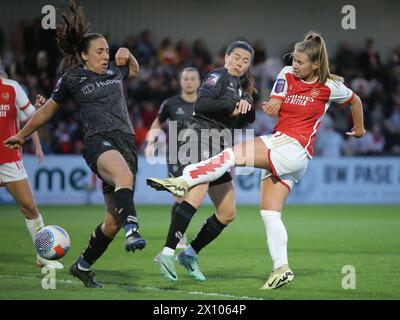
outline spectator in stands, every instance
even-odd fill
[[[144,64],[148,64],[153,65],[156,61],[156,50],[153,43],[152,36],[152,35],[149,30],[144,30],[140,35],[139,41],[136,45],[136,50],[133,52],[135,52],[137,57],[138,57],[138,61],[140,65]]]
[[[316,136],[315,143],[315,152],[316,156],[327,157],[333,158],[334,157],[340,157],[342,152],[343,145],[344,139],[342,135],[335,131],[334,126],[334,122],[331,116],[328,114],[326,114],[319,130],[319,134]]]
[[[157,54],[158,58],[158,62],[163,65],[176,65],[180,62],[179,60],[179,56],[175,48],[171,39],[171,38],[167,37],[162,41],[161,45],[158,50]]]
[[[337,52],[335,56],[334,61],[336,65],[336,70],[338,74],[342,74],[344,78],[349,79],[354,77],[358,72],[357,63],[358,65],[356,52],[352,49],[347,41],[343,41],[339,43]]]
[[[205,43],[203,39],[196,39],[193,46],[194,67],[198,69],[200,72],[202,77],[204,77],[208,72],[212,70],[212,59],[210,54]]]
[[[368,80],[375,78],[381,78],[381,73],[382,75],[381,68],[382,68],[381,61],[379,53],[375,50],[375,41],[371,38],[367,38],[365,41],[365,48],[361,52],[359,56],[359,66]]]

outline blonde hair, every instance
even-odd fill
[[[329,79],[342,82],[345,80],[341,77],[330,73],[329,64],[329,58],[324,39],[322,37],[320,34],[312,31],[308,32],[303,41],[299,42],[295,44],[295,51],[305,53],[311,62],[312,63],[319,62],[319,66],[317,70],[318,81],[321,83],[325,83]]]

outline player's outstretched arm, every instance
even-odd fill
[[[351,132],[346,132],[346,136],[351,136],[357,138],[361,138],[365,133],[366,132],[364,127],[363,112],[363,108],[361,100],[357,95],[354,95],[354,97],[351,102],[351,109],[354,126]]]
[[[138,75],[139,71],[139,65],[136,59],[130,51],[126,48],[121,47],[117,52],[115,56],[115,62],[117,66],[122,66],[128,64],[129,70],[129,77],[135,77]]]
[[[55,113],[58,110],[59,106],[54,100],[50,98],[46,102],[41,108],[37,110],[33,116],[25,126],[22,130],[21,130],[15,135],[9,138],[3,142],[6,147],[10,149],[18,149],[25,142],[25,138],[32,134],[35,131],[48,121]]]
[[[39,163],[41,163],[44,157],[44,155],[41,144],[39,135],[37,131],[36,131],[32,133],[32,140],[35,147],[35,153]],[[42,107],[45,103],[46,102],[46,98],[40,95],[37,95],[35,103],[35,108],[38,109]]]
[[[154,154],[155,146],[153,145],[157,142],[158,135],[161,129],[161,123],[157,116],[151,126],[150,131],[149,129],[146,139],[147,141],[147,145],[144,151],[146,158],[151,158]]]
[[[35,147],[35,153],[39,163],[41,163],[44,157],[43,151],[41,146],[40,139],[39,135],[37,131],[36,131],[32,133],[32,140]]]

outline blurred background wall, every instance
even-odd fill
[[[264,41],[270,54],[277,55],[287,49],[288,43],[299,40],[305,32],[312,29],[323,33],[328,45],[328,50],[335,50],[338,42],[347,41],[357,46],[362,44],[366,37],[373,37],[384,58],[390,54],[393,43],[397,41],[400,30],[400,2],[395,0],[354,0],[350,1],[340,0],[301,0],[271,1],[265,0],[116,0],[79,0],[78,4],[83,5],[95,31],[110,35],[110,41],[121,42],[129,35],[148,29],[152,31],[156,42],[168,36],[175,40],[185,38],[190,41],[199,38],[206,39],[210,50],[214,53],[223,45],[240,36],[252,41],[260,39]],[[25,18],[30,19],[41,15],[41,7],[48,4],[65,9],[67,0],[1,0],[2,13],[0,24],[6,34],[12,31],[18,21]],[[341,13],[342,7],[349,4],[356,8],[356,30],[343,30],[340,23],[345,15]]]

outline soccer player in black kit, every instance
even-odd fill
[[[129,118],[125,99],[123,93],[123,79],[138,75],[139,65],[127,48],[120,48],[115,56],[115,62],[109,62],[109,48],[106,40],[102,35],[95,33],[87,33],[90,27],[85,21],[83,7],[77,7],[74,1],[70,1],[70,13],[61,15],[65,23],[57,26],[58,47],[63,55],[61,69],[64,73],[57,83],[52,95],[20,132],[3,143],[10,148],[19,148],[28,136],[48,121],[56,112],[62,103],[71,98],[81,112],[83,123],[86,129],[83,155],[88,165],[103,181],[103,190],[106,208],[105,220],[94,231],[87,246],[78,259],[70,268],[70,273],[81,280],[86,287],[103,287],[94,279],[94,275],[90,268],[105,251],[122,226],[126,234],[125,248],[127,252],[145,248],[146,242],[138,232],[138,223],[133,198],[135,178],[137,167],[137,159],[133,128]]]
[[[235,41],[228,48],[225,55],[225,66],[214,70],[208,74],[201,86],[194,108],[195,113],[186,129],[188,140],[183,139],[178,148],[179,160],[183,167],[190,163],[195,163],[195,159],[205,159],[217,154],[227,146],[233,144],[232,130],[238,120],[250,122],[254,122],[255,118],[252,96],[255,91],[254,80],[249,69],[254,53],[253,49],[246,41]],[[231,175],[228,171],[223,176],[209,184],[200,184],[191,189],[181,203],[174,208],[166,243],[163,249],[156,257],[154,261],[160,268],[161,274],[168,280],[177,281],[177,275],[174,262],[176,261],[186,269],[189,275],[199,281],[205,281],[205,277],[201,272],[198,265],[198,254],[200,250],[213,241],[236,216],[234,189]],[[190,222],[208,192],[217,212],[206,220],[197,235],[186,249],[174,257],[175,250],[180,237],[186,230]],[[157,183],[157,179],[148,179],[146,183],[157,189],[163,189],[162,185]],[[185,158],[184,150],[189,150],[190,155]],[[205,130],[209,133],[208,137],[203,135]]]
[[[178,137],[182,130],[186,128],[194,112],[194,103],[197,97],[197,92],[200,85],[200,75],[197,69],[192,67],[187,67],[180,73],[180,79],[181,93],[166,99],[161,105],[157,117],[153,122],[149,131],[145,153],[146,157],[150,157],[154,155],[157,140],[157,136],[162,125],[165,121],[169,120],[170,124],[170,131],[173,130],[171,124],[176,125],[176,138]],[[168,166],[168,173],[175,177],[181,175],[181,171],[179,165],[168,160],[177,157],[167,154]],[[171,146],[172,141],[168,142]]]
[[[156,150],[158,138],[158,134],[162,128],[162,124],[169,120],[169,129],[170,135],[167,147],[167,152],[168,174],[174,177],[181,175],[183,167],[177,161],[177,152],[178,138],[182,132],[187,126],[193,114],[194,108],[194,103],[197,98],[197,95],[200,84],[200,75],[197,69],[192,67],[186,67],[180,74],[179,80],[180,80],[181,93],[165,100],[161,105],[157,116],[151,126],[147,139],[147,145],[145,149],[145,154],[147,159],[153,157]],[[186,248],[186,234],[183,234],[181,239],[176,248]],[[181,202],[177,198],[172,210],[172,215],[176,206]]]

